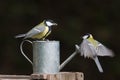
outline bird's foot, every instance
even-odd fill
[[[44,39],[44,41],[51,41],[48,39]]]

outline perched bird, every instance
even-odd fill
[[[52,20],[44,20],[44,21],[37,25],[29,31],[28,32],[24,34],[20,34],[14,37],[17,38],[24,37],[24,39],[28,38],[37,39],[44,40],[51,32],[51,26],[52,26],[56,25],[54,26],[58,25]]]
[[[108,56],[113,57],[114,56],[113,52],[109,49],[107,48],[102,44],[96,40],[95,40],[91,34],[87,34],[83,36],[83,40],[81,44],[79,45],[80,46],[76,45],[76,49],[81,53],[81,56],[85,56],[83,57],[87,58],[85,57],[93,59],[95,62],[100,72],[103,72],[103,70],[101,66],[97,56]]]

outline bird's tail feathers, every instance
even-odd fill
[[[20,35],[15,36],[15,38],[19,38],[24,37],[27,35],[25,34],[18,34]]]
[[[100,72],[102,73],[103,71],[102,67],[98,59],[98,57],[97,57],[95,58],[94,59],[94,60]]]

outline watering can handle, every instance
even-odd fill
[[[33,65],[33,63],[23,51],[23,44],[25,41],[31,43],[32,45],[32,41],[28,40],[23,40],[20,45],[20,50],[22,55]]]

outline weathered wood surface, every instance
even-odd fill
[[[31,76],[25,75],[0,75],[0,80],[45,80],[43,79],[48,80],[84,80],[84,76],[83,73],[79,72],[59,72],[61,73],[53,74],[32,74]]]
[[[39,79],[52,80],[84,80],[84,76],[83,73],[77,72],[61,72],[57,74],[32,74],[31,77],[33,79]]]
[[[30,80],[30,76],[24,75],[0,75],[0,80]]]

